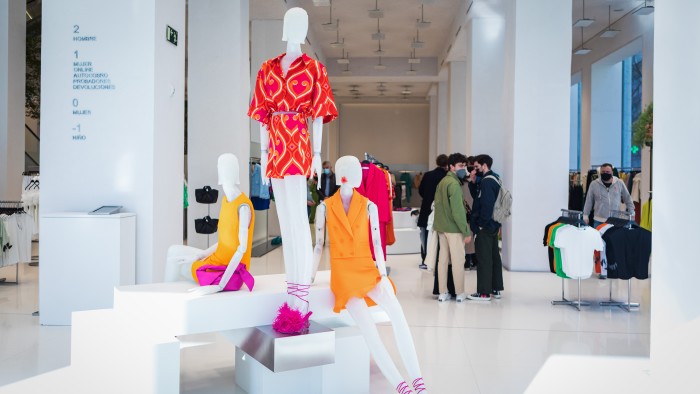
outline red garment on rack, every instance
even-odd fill
[[[385,173],[372,163],[362,163],[362,183],[356,190],[361,194],[377,205],[378,210],[379,226],[382,247],[385,258],[386,256],[386,227],[391,218],[391,213],[389,203],[389,189],[387,186]],[[374,253],[373,243],[369,242],[373,258],[376,261]]]

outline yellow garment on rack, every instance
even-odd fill
[[[651,231],[652,229],[652,200],[648,200],[648,201],[644,203],[642,207],[641,218],[640,226],[645,229]]]

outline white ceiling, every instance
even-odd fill
[[[362,97],[378,97],[377,82],[386,82],[387,90],[384,97],[401,97],[402,85],[411,85],[412,97],[425,97],[432,83],[438,79],[439,70],[437,59],[450,41],[450,30],[463,2],[474,3],[473,12],[477,8],[481,12],[485,9],[502,14],[502,1],[517,1],[513,0],[378,0],[379,9],[384,10],[384,18],[379,19],[381,32],[387,34],[381,45],[386,53],[382,55],[383,63],[393,65],[382,71],[375,71],[372,66],[378,62],[378,56],[374,53],[379,43],[370,37],[377,29],[377,19],[369,17],[368,10],[375,8],[375,0],[332,0],[332,20],[340,19],[340,37],[345,43],[345,52],[349,52],[351,76],[341,76],[344,65],[337,65],[336,59],[342,57],[342,48],[332,48],[330,43],[336,41],[336,32],[324,29],[322,25],[328,23],[330,6],[315,6],[313,0],[299,0],[287,2],[283,0],[251,0],[251,19],[281,19],[287,7],[293,5],[303,7],[309,15],[309,36],[316,40],[314,47],[325,57],[335,92],[337,97],[352,97],[350,85],[357,85]],[[577,49],[581,44],[580,28],[574,28],[573,23],[582,17],[582,8],[585,1],[585,18],[595,19],[595,23],[584,29],[584,42],[601,33],[608,26],[608,5],[612,8],[611,17],[613,22],[631,11],[644,5],[644,0],[570,0],[572,4],[572,47]],[[409,66],[406,59],[411,55],[411,43],[416,35],[416,20],[421,17],[421,4],[424,4],[424,19],[431,22],[430,27],[419,30],[420,38],[425,44],[423,48],[416,49],[416,57],[421,58],[421,64],[416,64],[414,68],[420,71],[414,76],[405,75]],[[652,6],[654,1],[647,1]]]

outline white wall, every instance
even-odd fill
[[[217,217],[223,197],[221,188],[217,186],[217,157],[225,152],[237,155],[241,169],[240,188],[247,192],[249,188],[248,165],[250,154],[250,121],[246,115],[250,102],[249,21],[249,2],[245,0],[233,2],[226,0],[199,0],[189,2],[188,11],[188,173],[190,191],[208,185],[219,189],[219,201],[211,206],[212,217]],[[188,244],[200,248],[207,246],[207,236],[195,232],[194,219],[206,216],[208,207],[193,200],[188,209]],[[216,235],[211,235],[210,242],[216,242]]]
[[[576,83],[571,86],[570,103],[570,131],[569,168],[570,170],[579,168],[579,159],[578,155],[579,149],[579,97],[580,85]]]
[[[345,103],[340,105],[340,118],[335,122],[340,122],[339,145],[339,156],[352,155],[362,160],[365,152],[372,154],[384,163],[392,167],[398,164],[418,164],[424,166],[428,159],[429,113],[429,104],[359,104]]]
[[[0,200],[19,200],[21,193],[22,173],[24,169],[25,138],[24,132],[25,92],[25,63],[26,41],[25,2],[12,0],[0,0]]]
[[[622,138],[621,134],[622,126],[622,62],[613,64],[603,64],[595,63],[592,68],[591,112],[590,116],[591,124],[591,149],[590,162],[592,166],[598,166],[604,163],[610,163],[617,167],[621,166],[621,160]]]
[[[185,1],[141,0],[96,3],[88,0],[45,0],[43,4],[42,27],[42,137],[41,141],[42,175],[41,214],[68,211],[87,211],[103,205],[122,205],[125,212],[134,212],[137,216],[137,258],[136,277],[138,284],[162,280],[167,245],[181,242],[183,175],[184,61]],[[108,84],[115,88],[107,90],[73,89],[74,61],[92,61],[92,73],[108,73]],[[180,45],[175,46],[165,41],[166,24],[179,31]],[[73,42],[74,37],[95,37],[96,41]],[[90,115],[75,115],[74,110],[90,110]],[[41,255],[51,254],[42,245]],[[51,233],[41,233],[42,238],[51,237]],[[79,26],[79,34],[74,34],[74,25]],[[79,106],[73,108],[74,98]]]

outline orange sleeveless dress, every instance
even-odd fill
[[[247,248],[245,253],[240,262],[244,264],[249,271],[251,257],[254,228],[255,215],[252,203],[248,197],[242,192],[237,198],[229,202],[224,194],[219,216],[219,220],[217,229],[218,235],[218,243],[217,248],[213,254],[202,260],[197,261],[192,264],[192,275],[194,280],[198,282],[196,272],[199,267],[206,265],[228,265],[235,252],[239,245],[239,214],[238,209],[240,205],[245,204],[249,206],[251,214],[251,219],[248,231]]]
[[[325,201],[327,208],[326,220],[329,238],[331,272],[330,287],[335,296],[334,312],[339,313],[345,306],[349,299],[355,297],[364,299],[368,306],[377,305],[366,295],[381,281],[381,276],[374,262],[370,251],[369,222],[367,211],[367,198],[354,191],[348,213],[345,213],[339,191]]]

